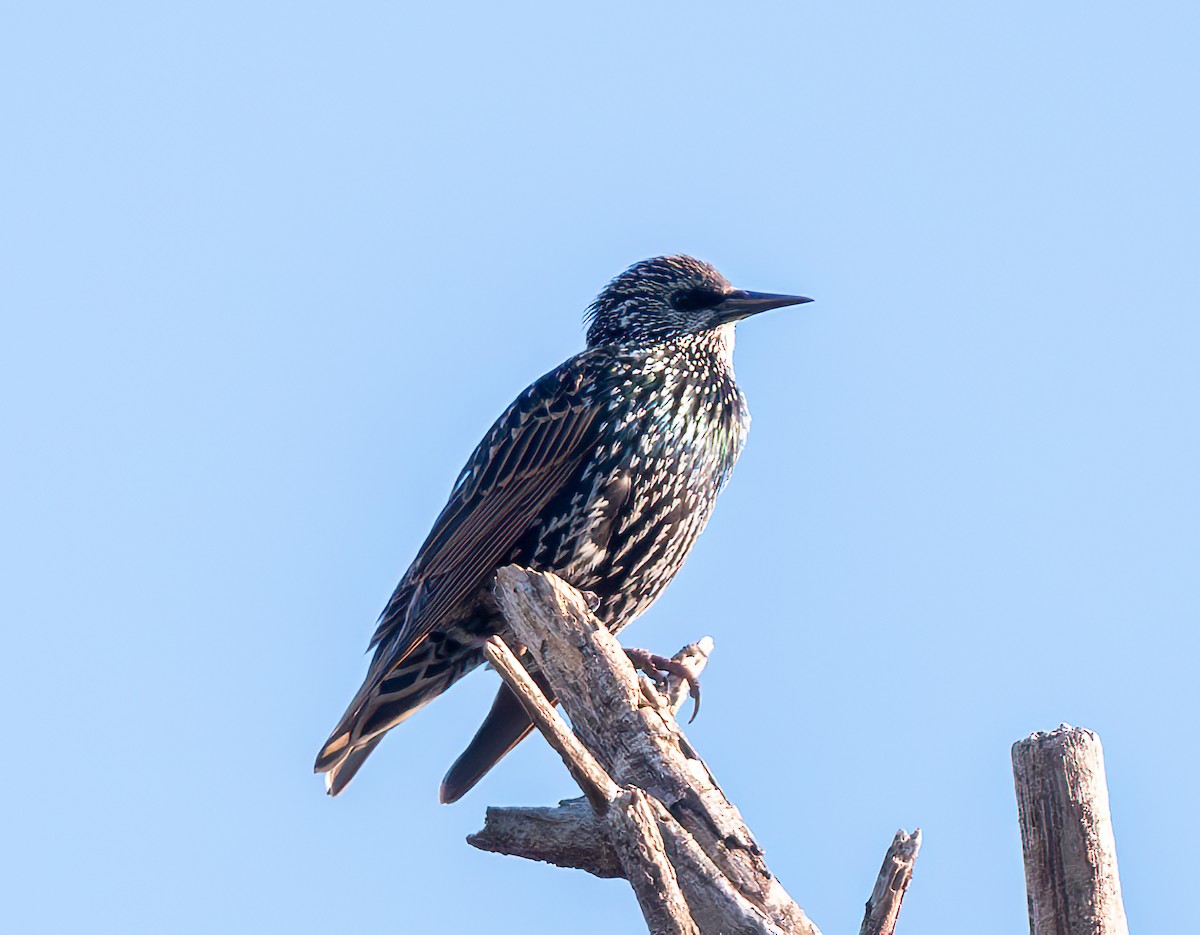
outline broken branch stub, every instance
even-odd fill
[[[886,854],[871,895],[867,902],[860,935],[893,935],[903,898],[912,876],[913,868],[921,844],[921,831],[918,827],[911,835],[903,829],[898,830]]]

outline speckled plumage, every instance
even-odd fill
[[[750,422],[746,401],[733,379],[732,358],[735,320],[763,309],[808,300],[737,291],[709,265],[688,257],[660,257],[637,264],[610,283],[589,310],[588,348],[535,382],[509,406],[482,440],[456,482],[446,507],[385,609],[371,644],[376,651],[366,680],[317,760],[332,795],[344,787],[382,736],[483,661],[481,642],[505,627],[490,591],[495,570],[510,562],[553,572],[598,598],[597,616],[615,632],[653,604],[686,559],[741,451]],[[443,783],[442,800],[457,799],[529,730],[528,720],[503,687],[486,722]]]

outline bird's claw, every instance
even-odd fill
[[[689,694],[694,703],[693,712],[687,723],[694,721],[699,711],[701,697],[699,675],[693,668],[678,660],[652,653],[644,649],[626,648],[625,652],[635,668],[649,675],[659,689],[665,693],[668,687],[666,679],[666,675],[672,675],[688,684]]]

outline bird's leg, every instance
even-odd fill
[[[665,675],[673,675],[689,685],[689,696],[694,700],[694,708],[688,723],[694,722],[700,707],[700,683],[698,673],[691,667],[680,661],[637,648],[625,648],[625,652],[635,668],[649,675],[660,690],[665,692],[667,687]]]

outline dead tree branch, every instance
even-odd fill
[[[1097,735],[1089,730],[1063,725],[1055,731],[1035,734],[1014,744],[1012,754],[1024,858],[1032,935],[1129,935],[1122,900],[1101,743]]]
[[[490,810],[487,829],[469,839],[475,845],[510,853],[514,852],[610,874],[618,866],[626,877],[632,864],[658,888],[674,877],[684,897],[688,919],[701,933],[819,933],[766,867],[761,850],[739,816],[681,733],[667,702],[641,680],[615,638],[591,615],[581,595],[555,577],[510,567],[498,573],[496,593],[513,633],[548,680],[569,716],[579,740],[627,797],[629,808],[622,813],[636,824],[637,855],[624,852],[600,808],[589,820],[578,806],[566,805],[552,811]],[[595,846],[549,855],[547,847],[530,843],[547,824],[571,829],[572,842],[595,841]],[[666,854],[666,867],[646,857],[658,847]],[[657,845],[644,819],[650,814],[662,845]],[[704,658],[711,645],[701,643],[692,655]],[[522,688],[514,680],[508,683],[524,698],[532,682]],[[604,833],[596,837],[596,821],[602,821]],[[639,891],[647,921],[654,925]]]
[[[614,853],[622,874],[632,884],[650,931],[656,935],[700,935],[679,887],[674,868],[668,858],[655,815],[644,793],[637,789],[621,789],[612,780],[592,755],[578,740],[542,693],[519,660],[499,637],[492,637],[485,646],[485,655],[517,696],[535,724],[558,753],[581,788],[595,815],[599,816],[604,839]]]
[[[903,829],[898,830],[886,854],[872,893],[867,903],[860,935],[893,935],[904,894],[911,879],[914,865],[921,844],[921,832],[918,827],[911,835]]]
[[[585,871],[602,878],[622,877],[623,873],[616,854],[606,840],[602,822],[585,798],[562,800],[557,807],[487,807],[484,828],[467,838],[469,843],[482,850],[518,856]],[[713,647],[712,638],[705,637],[679,650],[672,658],[687,665],[697,676],[703,671]],[[672,714],[676,714],[688,699],[687,682],[673,675],[668,677],[667,697]]]
[[[499,571],[494,590],[515,641],[524,647],[528,657],[520,661],[499,637],[488,641],[486,655],[564,761],[586,796],[551,808],[488,808],[485,827],[467,840],[477,848],[583,869],[602,877],[623,877],[631,881],[651,932],[720,935],[821,935],[768,869],[762,851],[739,814],[682,733],[673,715],[687,699],[687,683],[668,678],[664,696],[639,676],[613,635],[591,614],[582,595],[556,577],[511,566]],[[863,932],[891,935],[919,844],[919,833],[897,835],[870,900]],[[695,673],[706,664],[713,642],[707,638],[682,649],[675,657]],[[526,665],[541,671],[571,720],[572,732],[529,676]]]
[[[534,723],[556,751],[596,812],[601,815],[620,791],[589,751],[580,742],[542,693],[525,668],[500,637],[493,637],[485,644],[484,651],[489,661],[517,696]]]

